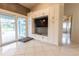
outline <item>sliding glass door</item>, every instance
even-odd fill
[[[15,16],[5,14],[1,14],[0,12],[0,17],[1,29],[1,36],[2,40],[1,38],[2,44],[6,44],[12,42],[16,40],[15,33],[16,35],[15,31],[15,27],[16,29],[15,24]]]
[[[18,17],[18,22],[17,20],[18,26],[17,25],[18,31],[18,39],[21,39],[27,37],[26,32],[26,18],[24,17]]]
[[[8,12],[8,14],[4,12],[3,14],[1,11],[0,16],[0,45],[4,45],[20,40],[18,39],[22,39],[26,37],[27,37],[26,23],[26,17],[24,15],[14,14],[9,14]]]

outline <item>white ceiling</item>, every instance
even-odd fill
[[[38,4],[39,3],[21,3],[19,4],[30,9],[34,6]]]

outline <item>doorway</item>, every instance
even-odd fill
[[[69,45],[71,42],[71,16],[64,16],[63,23],[63,29],[62,40],[62,44],[67,45]]]

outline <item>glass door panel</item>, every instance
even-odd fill
[[[31,24],[35,22],[32,22],[32,18],[30,16],[28,19],[28,37],[31,37],[32,35],[32,25],[34,24]]]
[[[17,28],[18,26],[18,39],[23,39],[21,38],[27,37],[26,32],[26,18],[24,17],[18,17],[18,23],[17,21],[18,25]]]
[[[0,14],[0,18],[1,26],[1,34],[2,40],[2,44],[4,44],[12,42],[16,40],[15,37],[15,16],[3,14]]]

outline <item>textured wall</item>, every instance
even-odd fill
[[[30,12],[30,9],[26,8],[23,6],[16,3],[0,3],[0,8],[3,9],[8,10],[14,12],[21,13],[19,14],[27,15],[28,12]]]

